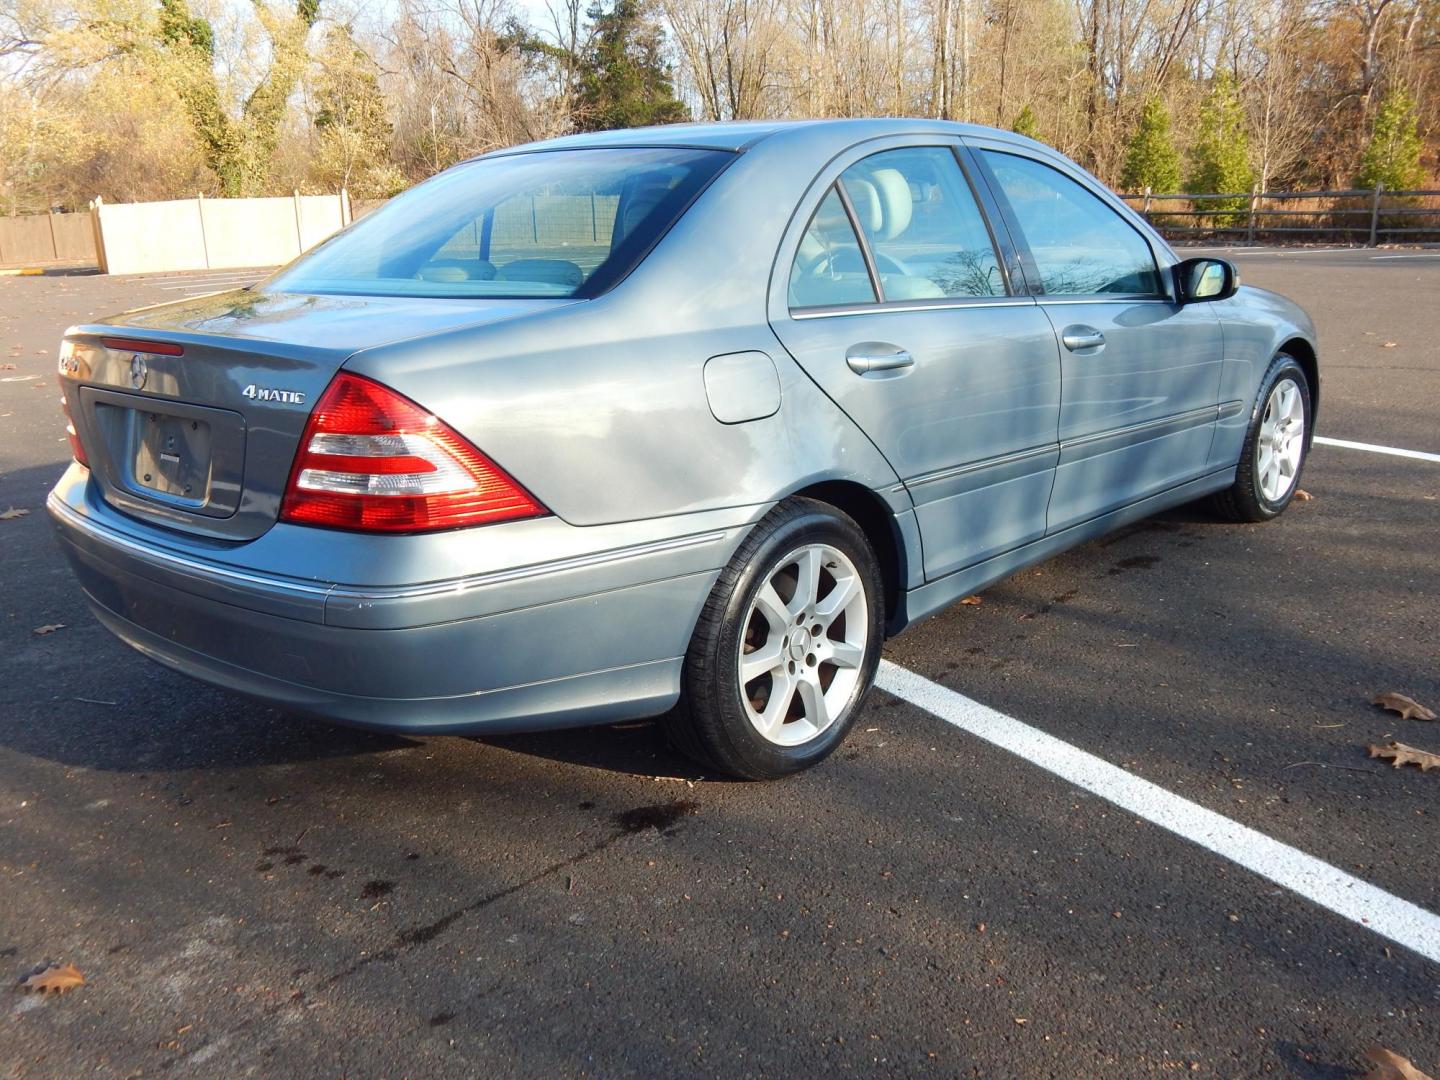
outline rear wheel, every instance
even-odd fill
[[[874,679],[883,638],[883,588],[877,561],[863,533],[853,521],[822,502],[796,498],[780,504],[759,523],[722,572],[701,615],[685,661],[681,705],[668,721],[672,741],[684,752],[724,772],[750,779],[776,778],[818,763],[841,743]]]
[[[1276,356],[1265,376],[1257,409],[1245,441],[1234,485],[1214,497],[1213,504],[1220,515],[1234,521],[1261,522],[1280,515],[1294,496],[1309,447],[1312,399],[1308,378],[1297,361],[1283,353]]]

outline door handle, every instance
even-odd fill
[[[1062,342],[1067,349],[1073,352],[1097,352],[1104,348],[1105,342],[1104,334],[1096,328],[1084,324],[1068,326],[1063,330],[1061,338]]]
[[[863,375],[897,372],[913,367],[915,359],[908,351],[886,343],[866,342],[853,346],[847,351],[846,360],[847,366],[858,375]]]

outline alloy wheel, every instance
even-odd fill
[[[1304,450],[1305,420],[1303,398],[1299,387],[1292,379],[1286,378],[1278,381],[1269,395],[1261,423],[1257,445],[1256,468],[1258,485],[1266,500],[1272,503],[1280,502],[1295,484]]]
[[[869,621],[865,589],[854,563],[841,551],[828,545],[814,543],[788,553],[771,569],[748,611],[743,625],[739,662],[740,693],[749,719],[762,738],[781,746],[796,746],[810,741],[840,719],[854,695],[866,653]]]

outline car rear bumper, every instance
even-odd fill
[[[594,723],[664,712],[678,696],[680,664],[701,606],[744,529],[733,525],[457,578],[375,588],[277,575],[156,544],[98,501],[82,470],[72,470],[50,496],[49,509],[63,548],[99,620],[127,644],[170,668],[293,710],[372,728],[432,733],[527,730]],[[317,545],[329,535],[314,529]],[[554,520],[549,528],[574,529]]]

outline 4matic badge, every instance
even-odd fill
[[[242,391],[242,397],[251,400],[263,402],[273,402],[291,404],[304,404],[306,396],[303,392],[266,387],[260,387],[254,384],[249,384]]]

